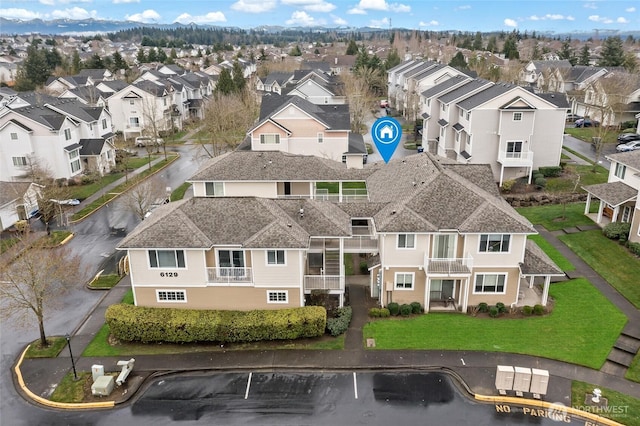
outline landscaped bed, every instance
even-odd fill
[[[543,317],[533,317],[525,319],[493,318],[478,318],[462,314],[442,313],[431,313],[406,319],[386,319],[373,321],[364,327],[364,338],[375,338],[376,349],[416,349],[467,350],[520,353],[560,360],[597,369],[601,367],[627,320],[625,316],[590,283],[584,279],[577,279],[563,283],[553,284],[550,289],[550,294],[555,300],[555,307],[552,313]]]

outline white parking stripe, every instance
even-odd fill
[[[461,361],[463,366],[466,366],[466,364],[463,358],[460,358]]]
[[[358,399],[357,380],[356,377],[356,372],[353,372],[354,388],[355,399]]]
[[[250,372],[248,378],[248,380],[245,395],[244,399],[246,400],[248,397],[249,392],[251,383],[252,376],[252,372]]]

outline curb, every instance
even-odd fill
[[[74,237],[74,235],[72,232],[71,234],[64,239],[64,240],[59,243],[59,245],[64,245]]]

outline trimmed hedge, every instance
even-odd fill
[[[389,309],[385,308],[377,308],[373,307],[375,308],[370,308],[369,311],[368,315],[373,318],[385,318],[390,316],[390,312]]]
[[[540,166],[539,171],[545,178],[552,177],[556,177],[560,176],[562,172],[562,168],[558,166],[550,166],[548,167],[541,167]]]
[[[632,253],[638,256],[640,256],[640,243],[630,242],[628,244],[628,248],[631,252]]]
[[[626,241],[630,232],[631,223],[626,222],[612,222],[604,226],[602,233],[608,238],[615,240]]]
[[[220,342],[224,343],[272,340],[285,340],[323,336],[327,322],[326,311],[323,307],[309,306],[298,308],[274,310],[232,311],[202,310],[140,307],[124,304],[116,304],[108,307],[104,316],[111,332],[116,338],[125,341],[184,343],[199,342]]]
[[[326,327],[330,334],[334,337],[336,337],[343,333],[347,331],[349,325],[352,318],[352,308],[349,306],[344,306],[346,307],[336,309],[336,316],[333,318],[328,318],[326,322]]]
[[[392,302],[387,305],[387,306],[392,316],[396,316],[399,315],[400,311],[400,306],[399,304],[395,302]]]

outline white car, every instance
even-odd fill
[[[640,140],[636,141],[633,141],[622,144],[617,145],[616,150],[620,152],[624,152],[631,151],[640,150]]]
[[[135,138],[135,146],[138,147],[143,147],[155,145],[160,145],[164,143],[163,139],[161,138],[154,138],[146,136],[140,136]]]

